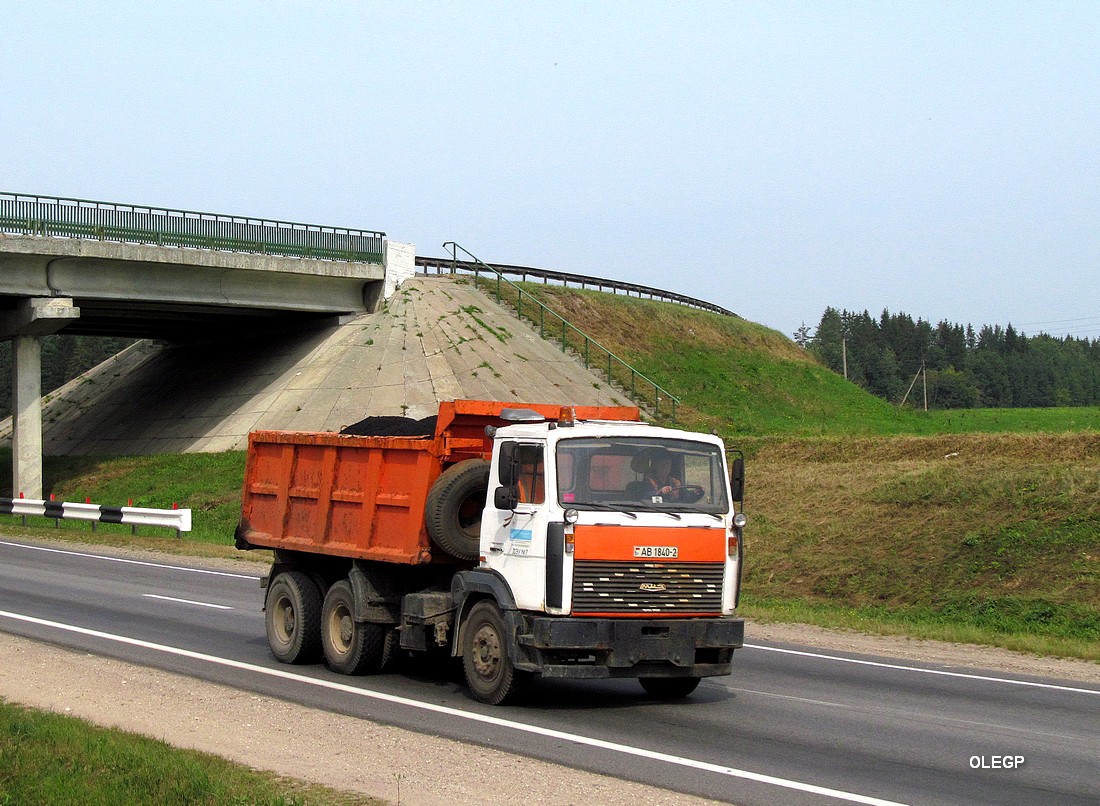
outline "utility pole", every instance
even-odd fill
[[[846,355],[846,335],[842,335],[842,352],[843,374],[845,380],[848,380],[847,362]]]
[[[899,405],[899,407],[904,406],[907,399],[916,381],[921,374],[925,372],[924,396],[924,403],[925,411],[927,411],[927,394],[926,373],[923,359],[921,365],[911,382],[902,400]]]

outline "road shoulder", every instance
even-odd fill
[[[56,712],[159,739],[173,745],[208,752],[248,766],[408,806],[544,803],[634,806],[641,803],[665,806],[707,806],[711,801],[506,753],[301,706],[258,694],[0,633],[0,699],[34,708]]]

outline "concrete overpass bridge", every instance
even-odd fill
[[[41,497],[41,337],[63,330],[68,334],[125,336],[182,342],[203,341],[272,329],[314,325],[376,310],[388,291],[415,272],[413,246],[389,241],[382,232],[73,199],[0,193],[0,338],[13,340],[13,472],[15,489],[33,498]]]

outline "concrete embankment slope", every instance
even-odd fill
[[[44,449],[47,455],[161,453],[242,449],[251,429],[335,430],[371,415],[433,415],[440,400],[468,398],[576,404],[628,404],[626,399],[507,310],[463,280],[435,276],[407,280],[382,310],[327,329],[200,345],[137,344],[49,396],[43,412]],[[10,436],[10,421],[0,424],[0,437]]]

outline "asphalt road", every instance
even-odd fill
[[[732,677],[706,679],[690,700],[672,704],[648,700],[635,681],[541,683],[520,707],[492,708],[473,701],[452,669],[410,663],[401,674],[346,678],[320,666],[290,667],[275,662],[267,650],[257,577],[101,556],[0,538],[0,630],[238,687],[325,709],[737,804],[864,803],[1005,804],[1095,804],[1100,802],[1100,689],[1084,684],[954,668],[753,641],[736,655]]]

